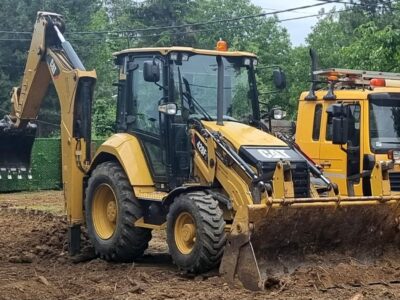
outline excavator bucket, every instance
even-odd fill
[[[19,129],[8,126],[9,123],[4,120],[0,120],[0,175],[2,179],[6,178],[11,179],[15,175],[20,179],[25,172],[30,176],[31,153],[36,133],[36,125],[29,123],[25,128]]]
[[[310,263],[309,259],[319,254],[323,257],[332,253],[341,253],[362,259],[382,251],[388,245],[399,244],[398,225],[400,196],[383,196],[379,197],[335,197],[315,199],[272,200],[267,204],[250,205],[241,207],[236,214],[227,243],[219,271],[231,286],[239,281],[246,288],[252,290],[261,290],[284,275],[288,275],[300,266]]]

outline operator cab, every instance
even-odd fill
[[[185,47],[170,47],[168,48],[154,48],[128,49],[114,54],[116,58],[116,63],[119,67],[118,99],[117,108],[117,131],[130,133],[138,137],[144,150],[156,187],[161,190],[170,190],[188,180],[191,169],[191,147],[187,129],[188,122],[194,119],[205,121],[214,121],[220,124],[227,122],[256,123],[260,118],[254,70],[258,60],[255,55],[247,52],[227,51],[222,47],[218,50],[204,50]]]

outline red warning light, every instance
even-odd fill
[[[386,85],[385,79],[379,78],[374,78],[370,80],[370,84],[371,86],[380,87],[385,87]]]

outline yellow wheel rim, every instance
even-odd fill
[[[118,217],[118,208],[117,204],[116,197],[113,190],[110,185],[106,184],[102,184],[97,187],[94,196],[92,206],[92,218],[95,230],[97,234],[100,238],[105,240],[111,238],[114,233],[116,228],[116,224]]]
[[[178,249],[182,254],[189,254],[193,249],[195,244],[196,238],[196,227],[194,219],[190,214],[186,212],[182,212],[177,218],[175,223],[174,230],[175,242]]]

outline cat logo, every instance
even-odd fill
[[[48,64],[50,71],[54,79],[56,79],[60,73],[60,71],[53,58],[49,56],[47,56],[46,60]]]
[[[291,157],[284,151],[286,150],[272,149],[259,149],[258,152],[264,157],[268,159],[287,159]]]

